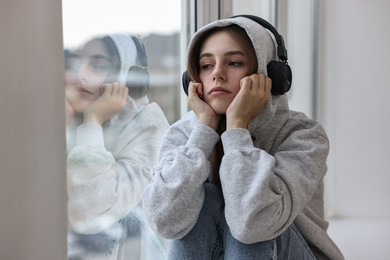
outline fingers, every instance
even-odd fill
[[[269,94],[271,93],[272,85],[272,79],[270,78],[266,78],[265,89],[266,93],[270,93]]]
[[[128,93],[128,87],[127,87],[123,84],[118,83],[120,82],[117,82],[113,83],[112,95],[116,95],[122,97],[127,97]]]
[[[271,90],[272,86],[272,82],[271,78],[267,77],[263,74],[255,74],[258,76],[259,80],[259,88],[261,92],[262,90],[264,94],[269,95],[270,95]]]
[[[191,95],[195,95],[202,99],[203,97],[203,87],[201,83],[196,83],[192,81],[189,84],[188,93],[189,97]]]
[[[199,102],[199,99],[202,99],[203,95],[203,88],[201,84],[200,83],[196,83],[191,81],[189,84],[188,90],[187,105],[192,108],[193,108],[194,105],[192,104]]]
[[[259,73],[261,74],[253,74],[242,79],[240,83],[241,89],[247,89],[248,91],[257,92],[260,90],[261,92],[270,93],[270,92],[272,85],[272,80],[264,75],[264,74]]]
[[[108,95],[111,96],[127,97],[128,93],[128,89],[125,85],[118,82],[114,82],[112,83],[108,83],[103,85],[102,88],[102,94]]]
[[[129,94],[128,95],[129,91],[129,88],[125,86],[124,86],[122,95],[123,97],[127,97]]]
[[[251,90],[255,91],[259,88],[264,84],[264,80],[262,76],[261,78],[261,74],[253,74],[249,76],[249,77],[251,84]]]

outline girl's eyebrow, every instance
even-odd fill
[[[103,55],[101,55],[95,54],[97,55],[92,55],[91,58],[93,60],[105,60],[109,62],[111,62],[111,59]]]
[[[238,51],[230,51],[225,53],[224,55],[225,57],[228,56],[238,55],[245,56],[245,53],[241,51],[237,50]],[[205,57],[210,57],[214,56],[213,54],[209,53],[202,53],[199,58],[200,59],[204,58]]]
[[[229,56],[238,55],[245,56],[245,53],[241,51],[237,51],[239,50],[235,51],[230,51],[224,54],[226,55],[223,56]]]
[[[210,57],[215,56],[213,54],[209,53],[204,53],[200,55],[199,59]]]
[[[83,52],[77,51],[73,53],[72,54],[71,58],[87,59],[94,60],[92,61],[106,60],[108,62],[112,62],[112,59],[106,55],[98,54],[84,54]]]

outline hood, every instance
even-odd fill
[[[132,66],[136,65],[137,53],[137,49],[135,44],[133,40],[130,35],[125,33],[121,34],[117,33],[119,34],[114,34],[108,35],[113,41],[117,49],[117,51],[120,57],[120,63],[121,65],[118,82],[125,84],[126,82],[127,74],[129,70]]]
[[[234,24],[238,25],[244,29],[251,40],[257,57],[258,67],[257,72],[267,75],[267,64],[273,60],[277,60],[276,44],[271,33],[260,24],[246,17],[233,17],[235,18],[222,19],[208,24],[198,30],[194,35],[190,41],[187,54],[190,53],[197,39],[212,28],[228,26]],[[277,135],[288,119],[289,113],[289,109],[286,94],[278,96],[271,96],[270,100],[262,113],[254,118],[249,125],[249,130],[254,138],[255,145],[269,152],[271,151],[273,143]]]
[[[113,40],[120,58],[120,64],[121,64],[118,81],[121,83],[126,84],[127,77],[129,69],[133,66],[137,66],[137,59],[138,51],[133,39],[130,34],[126,33],[117,33],[106,35]],[[126,106],[107,123],[112,127],[118,127],[115,125],[130,121],[134,117],[150,102],[146,95],[135,99],[128,95],[128,100]]]

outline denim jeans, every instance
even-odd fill
[[[226,222],[224,215],[224,202],[221,189],[210,183],[205,183],[205,201],[196,224],[193,228],[184,238],[172,241],[169,256],[169,260],[222,260],[220,259],[233,260],[270,259],[311,260],[316,259],[306,242],[293,223],[286,231],[276,238],[271,240],[252,244],[245,244],[235,239],[231,234]]]

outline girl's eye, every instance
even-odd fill
[[[231,66],[239,66],[243,65],[243,63],[239,61],[233,61],[229,63]]]
[[[100,65],[94,65],[93,67],[95,70],[104,71],[108,69],[106,66]]]
[[[213,65],[211,64],[204,64],[200,66],[201,70],[206,70],[213,67]]]
[[[71,58],[70,59],[66,59],[65,62],[65,67],[66,71],[71,71],[75,72],[79,69],[81,65],[81,61],[79,59]]]
[[[100,63],[93,63],[90,65],[93,70],[97,72],[105,72],[109,71],[110,67],[109,65]]]

